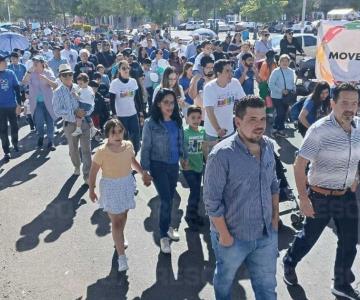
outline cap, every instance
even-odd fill
[[[130,56],[132,53],[132,49],[130,48],[125,48],[122,52],[123,55],[126,56]]]
[[[40,55],[37,55],[33,57],[32,60],[35,61],[45,62],[45,61],[44,57]]]
[[[57,46],[53,46],[52,49],[53,50],[61,50],[62,48],[60,46],[56,45]]]
[[[19,54],[16,52],[12,52],[10,55],[10,57],[14,57],[19,58]]]
[[[290,28],[289,28],[285,30],[285,33],[293,33],[293,30]]]
[[[6,60],[6,56],[5,56],[1,54],[0,55],[0,62],[1,62]]]
[[[66,64],[61,64],[59,67],[59,74],[62,74],[73,73],[72,69],[71,69],[70,65]]]

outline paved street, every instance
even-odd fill
[[[68,154],[67,146],[61,134],[57,136],[56,143],[59,144],[55,152],[35,151],[36,138],[25,125],[20,131],[22,154],[5,165],[0,162],[0,235],[1,239],[0,262],[0,299],[134,299],[141,300],[214,299],[211,281],[214,269],[214,257],[211,247],[208,228],[198,233],[189,231],[183,219],[188,190],[180,181],[178,185],[178,192],[173,213],[175,226],[179,226],[180,241],[172,245],[173,252],[171,257],[159,254],[158,212],[159,204],[154,187],[147,188],[138,183],[139,191],[136,210],[130,212],[126,229],[126,235],[129,242],[128,255],[130,269],[125,276],[118,276],[112,261],[114,251],[108,218],[89,200],[86,189],[82,184],[82,179],[71,175],[73,170]],[[330,292],[333,264],[335,256],[336,238],[333,227],[329,225],[314,248],[297,269],[301,286],[288,289],[282,281],[281,258],[278,264],[278,299],[317,300],[335,299]],[[299,135],[289,128],[291,137],[287,140],[278,141],[278,151],[288,170],[287,177],[293,187],[294,183],[291,165],[300,140]],[[233,286],[234,299],[254,299],[246,269],[241,269]],[[280,259],[289,245],[295,232],[290,224],[289,213],[281,217],[285,224],[279,235]],[[360,255],[358,255],[353,270],[356,274],[357,287],[360,288]],[[281,205],[281,210],[285,211],[293,205],[288,202]]]

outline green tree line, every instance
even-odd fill
[[[165,22],[169,23],[175,15],[177,11],[182,19],[194,18],[205,20],[214,16],[214,10],[216,17],[223,17],[228,14],[239,14],[253,21],[269,22],[280,19],[283,14],[287,14],[287,16],[301,15],[302,4],[302,0],[223,0],[219,1],[215,0],[0,0],[0,20],[7,20],[8,16],[8,4],[13,19],[22,18],[29,20],[50,21],[59,16],[74,15],[82,16],[88,19],[88,20],[112,15],[123,17],[146,17],[154,22],[161,24]],[[343,7],[341,8],[349,7],[360,11],[360,0],[307,0],[307,12],[316,11],[323,11],[325,13],[334,8]]]

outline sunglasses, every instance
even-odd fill
[[[72,73],[67,73],[60,75],[65,78],[70,77],[74,76],[73,75]]]

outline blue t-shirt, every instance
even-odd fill
[[[242,84],[243,89],[246,95],[253,95],[254,93],[254,71],[251,69],[249,69],[246,75],[246,78]],[[242,76],[244,69],[243,65],[240,65],[235,71],[234,76],[235,78],[240,79],[241,75]]]
[[[169,135],[170,149],[170,154],[168,163],[171,164],[177,164],[179,161],[179,156],[178,141],[179,129],[176,122],[172,120],[168,121],[163,122],[167,130]]]
[[[309,98],[305,100],[303,107],[304,110],[305,108],[308,112],[306,119],[310,125],[314,123],[315,123],[316,119],[316,110],[314,102],[311,98]]]
[[[14,72],[11,70],[6,69],[6,70],[0,72],[0,108],[7,108],[16,107],[17,104],[16,99],[15,88],[19,86],[19,83]]]
[[[191,79],[187,78],[186,76],[182,76],[179,80],[179,83],[182,87],[184,91],[188,89],[190,87],[190,83]],[[192,98],[186,92],[185,97],[185,102],[191,105],[195,103],[194,102]]]

